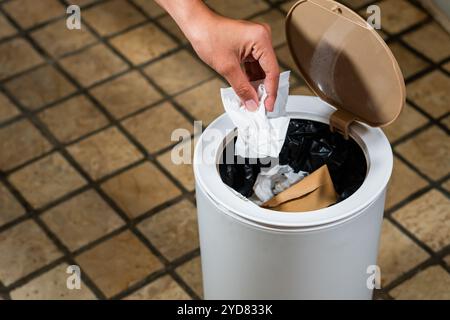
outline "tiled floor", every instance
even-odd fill
[[[170,161],[171,133],[174,128],[184,128],[192,135],[193,120],[202,119],[206,125],[223,112],[217,90],[226,83],[199,61],[173,21],[151,0],[70,1],[62,0],[2,0],[0,4],[0,299],[64,298],[87,299],[122,298],[133,299],[202,298],[201,273],[192,169],[188,166],[175,166]],[[345,0],[344,2],[363,15],[368,4],[379,3],[382,10],[382,34],[397,57],[406,79],[408,103],[400,118],[385,131],[392,143],[395,156],[395,167],[387,199],[379,262],[382,272],[383,289],[376,292],[376,298],[389,299],[450,298],[450,76],[450,36],[413,1],[399,0]],[[310,94],[296,70],[285,43],[283,18],[294,1],[258,0],[207,0],[210,6],[224,15],[269,23],[273,29],[273,40],[282,69],[294,70],[291,94]],[[82,5],[83,31],[69,31],[65,26],[65,8],[69,2]],[[67,265],[78,264],[82,270],[82,290],[67,290],[65,286]]]

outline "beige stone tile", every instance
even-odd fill
[[[155,102],[163,98],[155,89],[155,88],[150,85],[147,80],[136,71],[132,71],[111,81],[105,83],[92,89],[91,92],[96,99],[112,113],[115,117],[120,118],[128,114],[138,110]]]
[[[447,190],[450,191],[450,179],[446,179],[448,180],[441,185]]]
[[[208,0],[206,3],[207,5],[220,14],[227,17],[238,19],[242,19],[247,18],[252,15],[261,11],[269,8],[269,5],[262,0],[229,0],[225,1],[221,0]]]
[[[90,25],[102,36],[110,35],[121,31],[129,27],[137,24],[145,20],[144,16],[130,4],[123,0],[114,0],[105,2],[88,9],[83,12],[83,17],[87,22]]]
[[[58,71],[54,67],[47,65],[13,79],[5,84],[6,88],[18,99],[21,104],[29,109],[36,109],[50,103],[62,98],[76,91],[76,88]]]
[[[430,256],[390,222],[384,219],[382,230],[378,260],[378,264],[381,270],[381,278],[383,287],[414,267],[424,261]]]
[[[4,16],[0,14],[0,39],[3,38],[14,35],[17,31],[8,21],[5,16]]]
[[[123,124],[126,129],[151,153],[158,151],[163,148],[175,143],[176,142],[171,140],[171,136],[174,130],[181,129],[186,131],[183,137],[187,138],[193,133],[193,125],[169,103],[163,103],[150,109],[125,120]]]
[[[32,48],[30,44],[21,38],[15,38],[11,40],[0,44],[0,79],[6,78],[18,73],[26,70],[32,67],[44,62],[44,61],[36,51]]]
[[[405,135],[418,128],[424,125],[428,122],[428,119],[409,105],[410,104],[406,104],[403,109],[401,113],[394,123],[382,128],[382,129],[387,136],[390,142],[394,142]]]
[[[167,178],[152,164],[147,162],[122,173],[110,179],[101,185],[102,188],[120,207],[127,215],[133,218],[138,216],[151,209],[163,203],[180,195],[181,193],[171,181]]]
[[[171,55],[170,56],[150,65],[143,70],[148,75],[165,91],[170,94],[175,94],[211,77],[214,74],[205,65],[196,59],[189,53],[185,50],[184,50]]]
[[[437,251],[450,244],[450,212],[448,209],[450,204],[450,200],[440,192],[434,189],[410,203],[394,213],[394,218],[398,221],[418,238],[434,250]]]
[[[151,17],[156,17],[161,15],[165,13],[165,11],[155,2],[157,1],[139,0],[133,0],[133,2],[137,5],[145,12]]]
[[[123,222],[119,217],[95,191],[91,190],[79,195],[47,211],[42,215],[42,219],[47,225],[70,250],[74,251],[87,244],[111,232],[121,226]]]
[[[176,47],[176,43],[166,35],[153,24],[147,24],[115,37],[110,40],[111,44],[125,56],[134,64],[138,65],[158,57],[164,53]]]
[[[438,62],[450,55],[450,36],[437,22],[433,22],[426,25],[419,29],[405,35],[403,38],[409,44],[420,52],[427,56],[434,62]]]
[[[0,122],[6,121],[19,114],[19,111],[7,97],[1,93],[0,94]]]
[[[298,69],[292,57],[288,47],[289,46],[285,45],[275,50],[278,60],[282,63],[286,65],[288,69],[293,71],[298,72]]]
[[[450,276],[441,266],[431,266],[411,278],[389,292],[392,297],[399,300],[450,300]]]
[[[203,285],[202,278],[201,261],[200,257],[196,257],[177,268],[176,271],[189,286],[201,297],[203,297]]]
[[[164,256],[171,260],[178,258],[199,247],[196,207],[187,200],[183,200],[171,206],[143,221],[138,226],[138,228]]]
[[[298,2],[297,0],[290,0],[292,1],[288,1],[282,4],[281,4],[280,8],[286,12],[290,12],[288,11],[291,9],[294,4]]]
[[[76,79],[83,85],[87,86],[111,76],[127,69],[127,65],[117,56],[103,44],[99,44],[88,48],[76,54],[63,58],[61,61],[62,66]]]
[[[33,207],[38,208],[61,197],[66,194],[83,186],[86,182],[64,158],[58,153],[52,153],[52,154],[29,165],[12,174],[9,179]]]
[[[228,86],[222,81],[216,78],[202,84],[176,97],[176,101],[180,104],[197,120],[203,120],[203,125],[207,125],[220,115],[224,113],[224,111],[220,96],[220,89]]]
[[[92,102],[82,95],[79,95],[51,108],[46,109],[37,115],[42,122],[46,125],[59,141],[63,143],[68,143],[82,136],[102,127],[107,125],[109,123],[105,116],[99,111],[95,107]]]
[[[363,10],[358,11],[358,14],[365,20],[367,20],[368,16],[373,14],[373,11],[367,12],[367,10],[368,6],[362,9]],[[382,39],[386,41],[388,39],[388,35],[381,29],[374,29]],[[380,26],[383,27],[383,25]]]
[[[184,44],[188,43],[188,41],[184,34],[179,27],[172,18],[168,15],[164,15],[157,20],[160,24],[163,27],[171,34],[177,38],[180,42]]]
[[[402,162],[395,157],[394,160],[393,172],[389,184],[387,192],[386,201],[386,209],[390,208],[394,205],[403,200],[415,192],[427,186],[428,184],[424,179],[419,176]]]
[[[23,277],[53,261],[62,255],[35,222],[28,220],[1,233],[0,234],[0,266],[0,279],[4,285],[9,285]]]
[[[407,96],[425,111],[434,117],[438,117],[450,111],[450,78],[439,71],[435,71],[407,85]]]
[[[81,288],[71,290],[67,288],[66,282],[69,275],[66,271],[68,267],[68,265],[64,263],[41,275],[22,286],[12,291],[10,295],[13,300],[90,300],[95,299],[95,296],[90,289],[86,286],[84,282],[81,282]]]
[[[30,0],[16,0],[14,1],[10,1],[4,4],[3,6],[6,12],[11,15],[18,24],[23,28],[28,28],[44,22],[56,17],[60,16],[64,16],[66,11],[63,5],[57,0],[40,0],[38,5],[36,1]]]
[[[450,116],[445,117],[442,121],[441,119],[441,122],[444,125],[450,130]]]
[[[73,4],[79,5],[81,7],[86,5],[89,4],[100,1],[98,0],[70,0],[70,3]]]
[[[25,212],[24,208],[20,204],[8,190],[3,184],[0,184],[0,226],[1,226],[23,215]]]
[[[194,147],[194,141],[190,138],[179,143],[172,149],[157,157],[157,161],[177,179],[189,191],[193,191],[195,187],[195,181],[193,171],[192,163]],[[186,151],[191,153],[186,158],[192,160],[188,163],[177,163],[172,160],[172,152],[177,155],[184,156]]]
[[[142,157],[139,151],[115,128],[109,128],[67,148],[70,153],[94,179],[100,178],[138,160]]]
[[[378,3],[381,11],[381,25],[382,29],[390,33],[396,33],[400,32],[409,27],[421,21],[426,18],[426,14],[409,3],[405,0],[399,0],[393,1],[389,0],[385,0]]]
[[[421,171],[433,179],[437,179],[448,173],[450,170],[450,162],[448,161],[450,154],[450,139],[446,133],[437,127],[432,127],[416,136],[397,146],[396,149],[399,153],[416,166]]]
[[[377,32],[383,40],[386,40],[388,37],[388,35],[384,32],[381,30],[376,30]]]
[[[302,86],[298,86],[290,90],[289,94],[292,95],[300,95],[311,96],[315,96],[315,95],[307,85],[300,85]]]
[[[0,170],[9,170],[27,161],[39,156],[47,151],[51,150],[51,145],[31,123],[27,120],[21,120],[1,129],[0,130]]]
[[[259,15],[252,20],[259,23],[266,23],[271,27],[272,41],[273,46],[277,46],[282,44],[286,42],[285,29],[285,16],[276,10],[272,10],[264,14]]]
[[[448,255],[444,258],[444,260],[446,263],[446,264],[450,266],[450,254]]]
[[[169,276],[164,276],[154,281],[147,285],[130,295],[126,297],[126,300],[190,300],[189,295]]]
[[[357,9],[361,7],[361,6],[368,5],[373,0],[339,0],[337,1],[352,9]]]
[[[76,260],[80,265],[82,270],[91,278],[107,297],[115,295],[128,288],[152,273],[163,267],[157,258],[129,231],[126,231],[100,244],[78,256]]]
[[[450,62],[447,62],[447,63],[443,65],[443,67],[446,71],[450,72]]]
[[[68,53],[81,49],[86,46],[96,42],[95,38],[87,28],[83,27],[79,30],[69,30],[66,26],[66,19],[62,19],[51,23],[31,33],[31,35],[38,43],[44,49],[53,57],[59,57]]]
[[[407,78],[412,75],[422,70],[429,65],[428,63],[415,55],[410,51],[397,42],[389,43],[389,47],[394,55],[399,65],[404,77]]]
[[[290,88],[295,88],[289,90],[289,93],[292,94],[291,91],[292,90],[293,92],[297,91],[295,89],[298,89],[298,92],[304,92],[298,94],[305,95],[314,95],[312,91],[308,88],[308,86],[305,81],[301,77],[299,78],[292,73],[289,79],[289,82]],[[287,69],[280,67],[280,72],[282,72],[290,70],[291,69]]]

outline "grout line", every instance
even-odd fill
[[[433,187],[429,184],[424,187],[416,191],[404,199],[398,202],[394,205],[387,209],[385,209],[384,216],[384,217],[388,217],[392,215],[394,213],[407,205],[413,201],[416,200],[425,194],[433,189]]]
[[[36,213],[32,206],[28,202],[12,184],[0,174],[0,179],[11,193],[12,193],[22,206],[25,208],[30,219],[33,220],[46,235],[63,256],[55,260],[46,266],[39,268],[7,287],[9,292],[14,289],[24,284],[35,277],[39,276],[44,272],[49,270],[63,262],[66,261],[70,264],[76,264],[70,251],[45,224]],[[98,298],[104,298],[103,294],[85,273],[82,278],[85,283]]]
[[[85,96],[86,92],[116,79],[126,74],[134,71],[134,67],[133,69],[127,69],[95,83],[94,84],[76,91],[68,95],[34,109],[27,109],[30,113],[35,114],[39,114],[44,111],[51,108],[55,107],[66,102],[71,99],[81,96]],[[165,102],[171,103],[170,99],[164,97],[146,106],[141,107],[137,110],[127,114],[121,117],[115,117],[118,121],[122,121],[141,113],[146,111],[152,108]],[[177,92],[171,96],[173,99],[185,93],[198,87],[203,84],[216,78],[216,75],[211,75],[211,76],[193,85],[188,86],[184,89]],[[0,129],[25,118],[23,115],[19,114],[10,119],[5,120],[4,122],[0,122]],[[78,140],[83,138],[85,136],[82,136],[74,140]],[[111,126],[110,124],[104,128]],[[43,68],[43,65],[38,66]],[[69,142],[71,143],[74,141]]]
[[[24,70],[18,71],[18,72],[3,78],[0,78],[0,84],[3,84],[21,77],[26,75],[46,66],[50,66],[54,64],[50,61],[44,60],[44,61],[30,67]],[[21,40],[25,39],[23,35],[19,37]],[[39,54],[39,55],[42,59],[42,55]]]
[[[400,223],[392,217],[385,218],[389,221],[404,234],[407,236],[417,245],[429,255],[427,259],[401,275],[395,279],[383,288],[387,291],[389,291],[405,282],[406,280],[410,279],[420,272],[429,267],[434,265],[438,265],[442,267],[446,271],[450,274],[450,267],[445,263],[443,259],[444,255],[442,253],[447,251],[450,249],[450,245],[446,248],[442,249],[440,254],[436,253],[429,247],[421,241],[411,232]]]
[[[35,210],[38,215],[50,209],[90,189],[93,187],[87,184],[67,193],[63,196],[48,203],[44,206]],[[146,162],[146,159],[142,158],[123,167],[111,172],[104,176],[96,180],[96,184],[101,185],[106,181]],[[152,214],[156,213],[170,205],[174,204],[179,197],[189,199],[193,202],[194,195],[193,191],[187,191],[187,193],[173,199],[169,200],[162,204],[144,213],[136,219],[146,217]],[[25,220],[23,216],[21,216],[16,219],[0,226],[0,232]],[[158,151],[157,155],[163,154],[172,148],[172,145]],[[41,159],[57,151],[58,150],[53,150],[37,158]],[[0,171],[0,175],[2,175],[6,178],[10,173],[6,174]],[[14,172],[19,169],[15,168]],[[190,138],[193,139],[193,134]]]
[[[2,281],[0,281],[0,300],[2,299],[7,300],[11,300],[11,298],[8,292],[7,291],[7,290]]]
[[[21,31],[27,33],[31,33],[37,30],[45,27],[61,19],[61,20],[67,17],[65,10],[64,9],[64,14],[56,17],[51,18],[45,21],[39,23],[28,28],[23,29],[21,26]],[[109,0],[95,0],[97,1],[83,5],[79,5],[80,9],[82,10],[86,10],[106,2],[111,1]],[[0,4],[1,7],[5,7],[3,6],[8,2],[10,2],[13,0],[3,0]],[[0,44],[2,43],[4,39],[0,39]],[[4,8],[2,9],[6,11],[6,9]]]
[[[448,173],[436,181],[429,177],[419,169],[416,166],[394,149],[393,154],[415,173],[425,180],[434,188],[438,190],[445,195],[450,198],[450,192],[443,188],[442,188],[440,184],[450,177],[450,173]]]
[[[185,263],[195,258],[200,255],[199,247],[170,262],[162,269],[157,272],[151,273],[137,283],[131,286],[125,290],[111,297],[112,300],[122,299],[132,294],[160,278],[167,275],[171,277],[176,283],[182,287],[191,298],[195,300],[199,300],[200,298],[193,289],[189,287],[186,283],[175,271],[175,269],[181,266]]]
[[[0,120],[0,129],[1,129],[21,120],[24,119],[23,115],[19,113],[11,117],[4,120]]]
[[[428,118],[429,122],[436,126],[448,134],[449,133],[449,129],[443,124],[440,121],[450,114],[450,112],[448,112],[436,119],[430,114],[425,111],[413,101],[408,98],[406,98],[406,102],[417,111],[427,118]]]
[[[71,264],[72,263],[68,263],[67,258],[61,255],[61,256],[45,265],[40,267],[32,272],[26,275],[12,283],[7,287],[6,288],[10,295],[12,291],[13,291],[25,285],[31,281],[41,276],[60,265],[60,264],[65,263]]]
[[[420,113],[427,118],[428,118],[428,122],[419,127],[418,127],[414,129],[410,132],[405,134],[399,138],[391,142],[391,147],[395,147],[411,139],[430,128],[434,126],[437,126],[444,130],[448,135],[449,133],[449,129],[444,126],[441,121],[445,119],[449,114],[450,116],[450,112],[448,112],[438,118],[433,118],[429,115],[428,115],[423,111],[419,108],[413,106],[411,107]]]

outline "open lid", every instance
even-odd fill
[[[303,77],[310,87],[320,98],[337,108],[335,122],[344,126],[348,126],[353,120],[358,120],[373,126],[384,126],[394,121],[402,110],[405,100],[405,84],[398,64],[386,43],[368,23],[353,11],[335,1],[327,0],[301,0],[294,5],[289,12],[286,19],[286,30],[287,40],[292,55]]]

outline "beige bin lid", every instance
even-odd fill
[[[405,102],[405,84],[398,64],[386,43],[368,23],[354,12],[346,7],[334,1],[328,0],[301,0],[292,7],[286,19],[286,31],[287,39],[291,53],[303,77],[310,87],[320,98],[337,108],[342,113],[373,126],[384,126],[394,121],[400,113]]]

